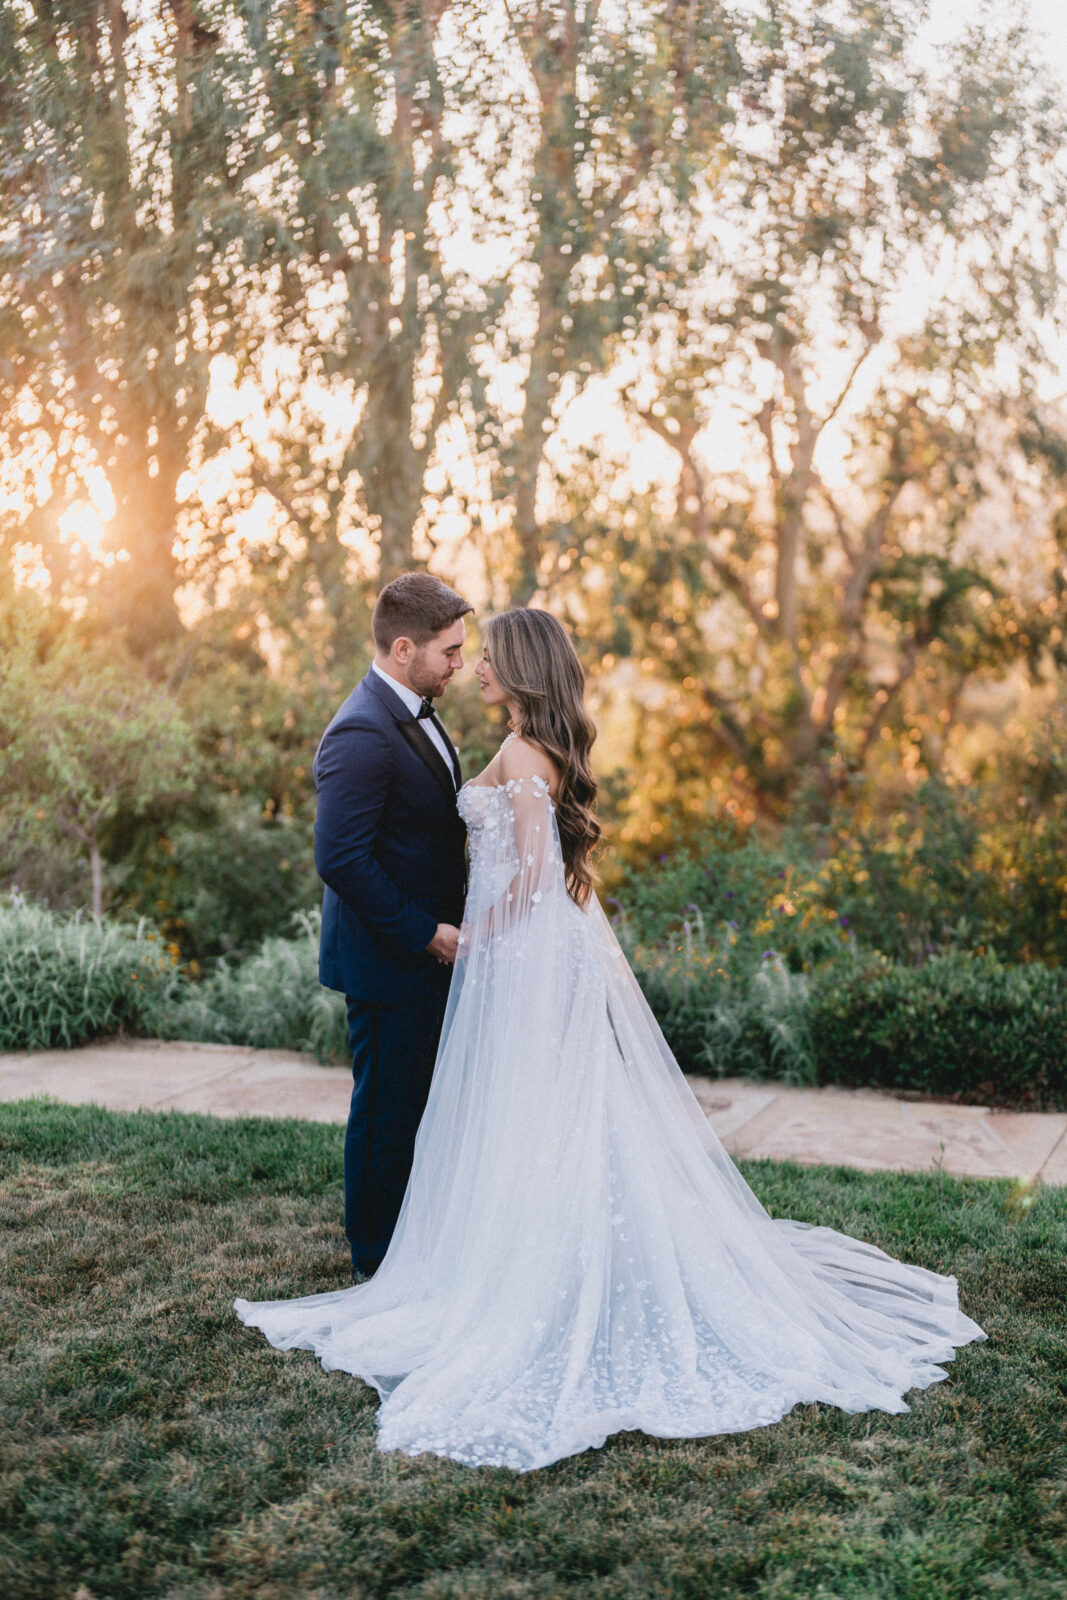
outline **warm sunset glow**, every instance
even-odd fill
[[[59,517],[58,524],[63,540],[76,552],[83,549],[95,557],[102,558],[101,546],[107,535],[109,517],[104,517],[94,504],[81,500],[72,505]]]

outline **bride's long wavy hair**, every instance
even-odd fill
[[[597,729],[584,704],[584,672],[573,643],[560,622],[547,611],[516,607],[486,619],[484,637],[489,663],[503,691],[519,706],[518,732],[544,749],[560,768],[561,780],[555,806],[568,891],[579,906],[586,905],[595,881],[590,856],[602,832],[595,811],[597,784],[589,759]]]

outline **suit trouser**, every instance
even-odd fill
[[[392,1007],[348,999],[348,1032],[353,1061],[353,1090],[345,1142],[345,1229],[351,1247],[353,1270],[366,1274],[375,1270],[386,1253],[398,1217],[410,1173],[416,1133],[426,1105],[448,991],[431,999]]]

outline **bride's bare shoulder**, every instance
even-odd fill
[[[503,783],[528,777],[539,777],[547,783],[551,794],[555,796],[559,789],[561,774],[557,764],[540,745],[522,736],[516,735],[506,741],[499,754],[499,777]]]

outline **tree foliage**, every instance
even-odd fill
[[[275,539],[256,555],[262,604],[272,614],[270,585],[285,582],[291,611],[318,606],[340,634],[357,622],[372,548],[380,581],[409,566],[433,535],[427,524],[427,478],[442,427],[473,371],[471,346],[493,314],[494,286],[448,256],[450,233],[473,190],[460,186],[456,167],[468,160],[481,88],[473,38],[464,44],[464,26],[482,24],[479,6],[446,1],[410,6],[321,0],[310,7],[236,5],[256,89],[250,110],[259,122],[264,162],[262,194],[275,222],[269,251],[260,265],[269,340],[236,346],[236,380],[267,396],[263,426],[218,432],[215,442],[229,449],[236,473],[222,522],[208,523],[204,555],[224,544],[233,519],[259,495],[273,500]],[[445,26],[463,61],[451,61],[440,40]]]
[[[230,345],[245,314],[249,270],[263,255],[262,218],[249,185],[263,158],[257,127],[246,116],[246,64],[225,42],[224,17],[189,0],[139,7],[94,0],[6,1],[0,9],[0,145],[3,151],[4,210],[0,233],[0,424],[8,451],[3,539],[39,547],[57,590],[100,588],[104,614],[120,625],[139,654],[176,635],[177,542],[183,474],[205,413],[211,356]],[[121,560],[108,570],[79,558],[78,540],[61,534],[63,512],[90,502],[113,514],[108,543]]]
[[[1023,31],[976,22],[936,64],[917,51],[921,0],[768,0],[754,8],[681,0],[358,0],[0,0],[0,142],[5,200],[0,233],[0,431],[7,446],[0,527],[9,560],[43,558],[59,601],[89,608],[91,631],[117,619],[137,654],[179,638],[179,676],[209,648],[235,661],[287,658],[287,683],[313,681],[316,700],[362,656],[372,584],[412,562],[482,574],[494,602],[544,602],[572,618],[594,663],[625,663],[668,701],[635,732],[663,788],[743,785],[764,809],[780,813],[805,785],[828,799],[881,752],[925,771],[938,767],[972,681],[1020,662],[1036,677],[1061,661],[1063,426],[1042,391],[1048,338],[1063,308],[1055,251],[1067,210],[1061,163],[1065,116]],[[109,565],[77,552],[60,519],[86,498],[113,512]],[[210,613],[191,641],[176,619],[181,585]]]
[[[86,852],[90,869],[92,912],[99,917],[104,908],[104,844],[107,827],[122,810],[137,815],[165,797],[174,798],[192,789],[194,752],[189,732],[169,693],[148,681],[133,661],[118,652],[90,648],[69,633],[49,648],[28,614],[17,621],[0,658],[0,803],[13,804],[73,840]]]
[[[647,654],[675,683],[697,763],[711,754],[772,807],[814,778],[827,791],[900,731],[931,766],[969,679],[1021,658],[1036,675],[1062,659],[1055,552],[1033,444],[1048,329],[1063,311],[1055,258],[1067,207],[1062,171],[1063,110],[1021,34],[970,30],[936,77],[908,49],[922,8],[895,0],[825,9],[776,4],[739,44],[741,68],[732,87],[709,215],[678,202],[679,239],[711,238],[697,271],[680,248],[660,310],[639,331],[643,361],[625,391],[632,419],[659,439],[675,463],[666,487],[640,507],[612,491],[620,457],[599,447],[567,462],[558,493],[560,537],[544,581],[613,652]],[[1005,537],[1004,522],[1036,528],[1034,550]],[[725,430],[736,440],[730,464],[714,459]]]

